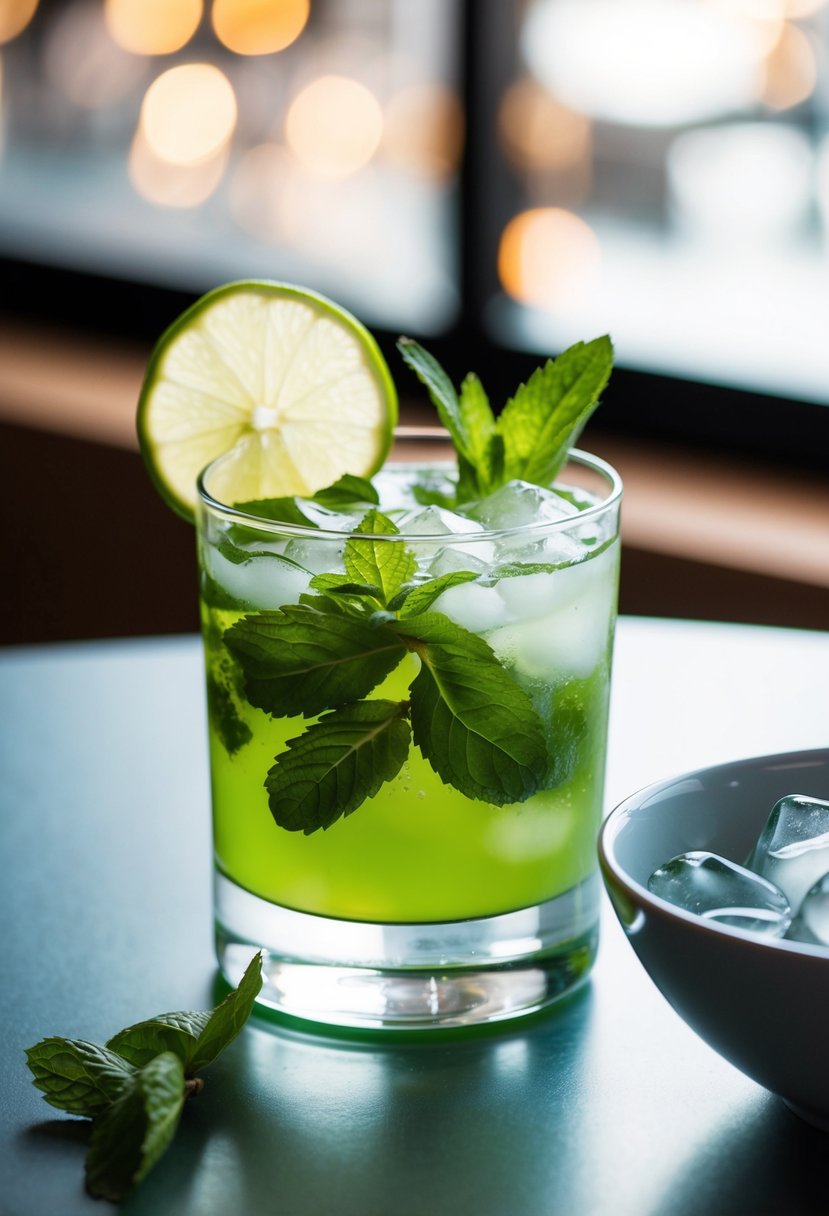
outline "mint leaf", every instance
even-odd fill
[[[183,1065],[174,1053],[166,1052],[155,1057],[136,1075],[130,1088],[97,1119],[93,1127],[86,1163],[87,1188],[94,1197],[119,1202],[127,1196],[164,1154],[174,1135],[183,1105],[185,1093]]]
[[[534,372],[526,384],[522,385],[503,409],[496,427],[503,438],[505,447],[504,480],[519,478],[542,485],[549,485],[566,460],[567,453],[596,406],[612,370],[613,349],[609,338],[604,336],[587,343],[578,343]]]
[[[344,507],[359,503],[379,504],[379,495],[376,489],[369,480],[350,474],[345,474],[330,487],[316,492],[313,496],[314,501],[332,510],[338,510]]]
[[[107,1048],[116,1053],[135,1068],[143,1068],[157,1055],[167,1052],[175,1054],[186,1068],[196,1049],[199,1031],[195,1027],[166,1020],[171,1015],[159,1015],[158,1017],[140,1022],[121,1031],[107,1042]],[[206,1020],[209,1015],[200,1013],[195,1015],[188,1015],[191,1019],[197,1017]]]
[[[420,657],[422,666],[411,687],[411,715],[413,738],[437,775],[467,796],[500,805],[524,801],[544,785],[548,762],[542,724],[527,694],[508,674],[485,641],[436,612],[396,622],[396,628],[407,645]]]
[[[374,584],[355,583],[349,576],[335,573],[328,574],[324,573],[313,576],[310,581],[310,586],[324,594],[341,595],[357,599],[370,599],[380,604],[385,603],[382,588]]]
[[[365,697],[398,663],[404,651],[400,641],[381,621],[344,612],[325,597],[311,597],[319,606],[306,602],[244,617],[225,632],[225,643],[242,668],[247,697],[251,704],[277,717],[298,715],[314,716],[323,710]]]
[[[51,1037],[43,1040],[26,1051],[28,1065],[34,1077],[33,1084],[44,1093],[45,1102],[69,1114],[92,1117],[114,1102],[131,1084],[135,1071],[127,1062],[114,1052],[96,1044],[85,1041]]]
[[[476,472],[477,487],[483,494],[490,483],[491,462],[490,447],[496,433],[496,424],[488,398],[481,382],[475,373],[469,373],[460,385],[459,408],[467,439],[467,452],[469,460]]]
[[[234,504],[237,509],[247,514],[274,522],[307,528],[315,528],[319,525],[302,509],[302,500],[296,497],[281,497],[277,498],[250,500]],[[233,543],[261,543],[262,536],[261,531],[250,527],[241,522],[232,524],[227,534]]]
[[[188,1078],[213,1060],[237,1035],[249,1017],[262,984],[262,951],[254,955],[237,987],[213,1011],[179,1011],[161,1014],[123,1030],[109,1040],[107,1047],[136,1067],[142,1068],[159,1053],[172,1052],[181,1060]]]
[[[199,1034],[195,1051],[188,1063],[187,1070],[188,1076],[209,1064],[237,1037],[247,1021],[254,1006],[255,1000],[262,987],[262,951],[254,955],[237,987],[206,1017],[206,1021]]]
[[[228,682],[214,671],[208,670],[206,678],[206,692],[210,719],[215,726],[225,750],[232,756],[251,740],[253,734],[246,722],[241,718],[234,691]]]
[[[408,755],[411,736],[406,716],[409,705],[375,698],[347,705],[324,715],[302,735],[290,741],[287,750],[278,756],[265,781],[271,811],[277,824],[290,831],[303,831],[307,836],[320,828],[327,829],[341,817],[348,816],[399,772]]]
[[[474,580],[480,576],[473,571],[453,571],[424,582],[402,589],[388,606],[393,611],[399,611],[402,617],[414,616],[427,610],[438,597],[451,587]]]
[[[416,557],[402,541],[378,540],[359,540],[352,538],[345,544],[344,561],[346,573],[355,583],[380,587],[384,604],[412,577],[416,568]],[[399,536],[399,531],[392,521],[378,511],[372,509],[360,523],[357,532],[368,537],[382,537]]]
[[[404,361],[426,388],[443,425],[449,431],[458,454],[471,461],[469,438],[459,399],[454,387],[446,372],[434,357],[415,341],[401,336],[397,343],[397,347]]]

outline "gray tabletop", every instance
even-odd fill
[[[713,1053],[684,1026],[646,977],[606,907],[599,958],[589,986],[544,1017],[484,1037],[401,1043],[319,1036],[257,1017],[207,1075],[205,1091],[187,1107],[173,1148],[123,1209],[155,1216],[331,1216],[727,1216],[826,1213],[829,1187],[828,1141]],[[0,921],[4,928],[0,966],[0,1211],[6,1216],[76,1216],[106,1209],[83,1194],[84,1122],[61,1117],[31,1087],[22,1049],[50,1033],[103,1041],[123,1025],[164,1010],[209,1007],[219,995],[211,941],[209,810],[200,662],[197,639],[183,638],[31,648],[0,653],[0,703],[3,713],[0,780]],[[608,807],[642,784],[686,769],[752,754],[826,745],[829,636],[798,631],[624,619],[618,633],[608,778]]]

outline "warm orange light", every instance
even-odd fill
[[[104,13],[107,28],[114,41],[124,49],[135,54],[150,55],[168,54],[177,51],[188,42],[198,28],[203,12],[202,0],[105,0]]]
[[[505,291],[521,303],[542,309],[561,310],[576,308],[584,304],[595,291],[598,281],[601,257],[598,238],[588,224],[572,212],[559,208],[537,208],[518,213],[506,226],[500,240],[497,265],[499,278]]]
[[[145,140],[157,157],[174,165],[193,165],[214,156],[230,139],[237,121],[237,103],[231,84],[219,69],[209,64],[186,64],[169,69],[156,78],[147,91],[141,109],[141,127]]]
[[[38,6],[38,0],[1,0],[0,5],[0,44],[10,41],[21,33],[29,23]]]
[[[780,38],[765,61],[766,77],[761,97],[762,101],[775,109],[786,109],[801,103],[811,96],[817,83],[817,61],[813,45],[805,33],[794,25],[786,24]]]
[[[385,154],[391,162],[407,171],[426,177],[442,179],[449,176],[456,170],[463,144],[464,124],[462,108],[458,97],[451,89],[439,84],[412,85],[394,94],[386,108],[383,146]]]
[[[506,155],[520,169],[530,171],[559,171],[583,165],[590,157],[592,127],[589,119],[558,102],[540,85],[532,79],[527,78],[515,82],[506,90],[498,110],[498,133]]]
[[[326,75],[314,80],[296,96],[286,115],[285,132],[288,147],[300,163],[313,175],[330,180],[344,178],[366,165],[377,151],[383,132],[383,116],[378,102],[368,88],[353,79],[335,75]]]
[[[228,161],[228,146],[224,145],[212,156],[194,165],[174,165],[158,157],[147,141],[140,127],[131,146],[128,165],[130,179],[137,192],[145,199],[157,205],[175,208],[190,208],[200,205],[214,192],[223,176]]]
[[[310,0],[214,0],[212,11],[212,24],[217,37],[230,50],[242,55],[262,55],[280,51],[295,41],[306,25],[310,9]]]

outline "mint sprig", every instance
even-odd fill
[[[472,571],[458,571],[417,582],[415,555],[398,536],[395,524],[373,508],[361,524],[362,537],[349,539],[344,551],[345,574],[318,574],[311,582],[318,595],[304,594],[300,603],[244,616],[225,632],[225,642],[239,665],[249,702],[274,717],[322,715],[277,755],[265,779],[270,811],[280,828],[312,834],[349,815],[401,771],[413,739],[440,778],[469,797],[501,805],[525,800],[542,786],[549,768],[543,726],[531,701],[484,640],[431,609],[443,591],[479,577]],[[407,700],[365,699],[411,653],[420,660]]]
[[[596,407],[612,371],[613,349],[608,335],[585,343],[580,341],[535,371],[527,382],[519,387],[496,420],[481,383],[473,373],[465,377],[458,396],[450,379],[432,355],[411,339],[403,338],[397,343],[402,357],[426,387],[444,426],[449,432],[458,453],[458,479],[456,500],[453,505],[485,496],[514,478],[549,487],[566,461],[567,454]]]
[[[86,1164],[86,1186],[92,1196],[120,1202],[143,1180],[171,1144],[186,1099],[201,1091],[204,1083],[194,1075],[213,1060],[238,1035],[249,1016],[262,985],[262,954],[255,954],[238,985],[213,1011],[165,1013],[119,1032],[105,1046],[59,1037],[45,1038],[25,1052],[34,1083],[49,1104],[69,1114],[84,1116],[93,1119]]]

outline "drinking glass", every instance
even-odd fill
[[[492,500],[486,526],[413,501],[412,486],[444,486],[450,467],[444,439],[399,439],[391,460],[375,480],[384,510],[406,530],[381,542],[407,546],[417,561],[417,580],[463,569],[476,577],[446,590],[429,608],[483,639],[536,708],[546,739],[550,765],[543,787],[522,802],[498,806],[467,796],[441,780],[414,742],[399,774],[345,818],[309,835],[277,826],[264,780],[278,755],[310,725],[303,717],[273,717],[250,703],[244,675],[225,638],[238,620],[298,603],[314,575],[342,571],[344,546],[376,542],[354,530],[353,515],[323,516],[320,528],[276,521],[214,498],[216,464],[202,474],[197,525],[207,687],[215,862],[216,941],[219,964],[230,982],[237,983],[254,947],[265,950],[262,1002],[287,1015],[335,1026],[420,1029],[492,1022],[536,1011],[575,988],[588,974],[596,952],[599,891],[595,845],[602,809],[610,671],[618,586],[620,479],[606,462],[574,449],[555,485],[571,513],[547,519],[530,486],[514,499]],[[368,696],[404,701],[421,660],[411,652]]]

